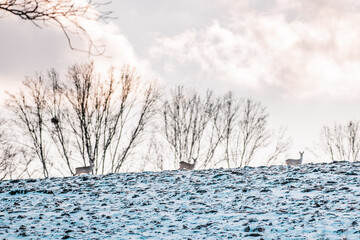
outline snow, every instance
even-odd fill
[[[110,174],[102,176],[83,175],[76,177],[0,181],[0,235],[2,239],[127,239],[237,239],[241,238],[256,239],[360,239],[360,230],[358,217],[360,213],[360,180],[358,175],[360,163],[337,162],[329,164],[308,164],[294,167],[278,166],[253,168],[247,167],[240,169],[216,169],[197,171],[174,171]]]

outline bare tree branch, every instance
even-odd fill
[[[99,55],[103,54],[105,50],[105,46],[95,42],[89,33],[86,27],[86,22],[109,18],[112,12],[100,12],[99,8],[104,5],[109,3],[108,2],[100,3],[93,3],[90,1],[56,0],[0,0],[0,9],[6,12],[17,16],[24,20],[32,21],[36,26],[41,28],[41,24],[45,26],[48,24],[54,24],[61,28],[71,49],[88,53],[92,55]],[[89,43],[87,49],[76,47],[74,44],[74,36],[81,40],[84,39]]]

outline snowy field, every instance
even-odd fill
[[[360,163],[337,162],[329,164],[310,164],[293,167],[280,166],[237,169],[219,169],[199,171],[174,171],[116,174],[101,176],[84,175],[79,177],[0,181],[0,239],[237,239],[241,238],[250,239],[360,239],[360,179],[358,175],[360,168]]]

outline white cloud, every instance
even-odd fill
[[[307,97],[323,95],[329,95],[335,97],[357,97],[360,89],[360,82],[358,78],[360,74],[360,29],[356,26],[360,19],[360,10],[355,10],[360,4],[353,1],[286,1],[282,0],[272,1],[268,0],[267,8],[260,8],[252,1],[244,1],[224,0],[223,3],[228,6],[229,21],[215,21],[206,28],[198,30],[189,30],[172,37],[158,38],[158,45],[151,48],[151,53],[154,58],[165,57],[167,61],[182,64],[195,63],[202,72],[221,82],[235,83],[242,87],[254,89],[278,88],[284,96],[290,96]]]

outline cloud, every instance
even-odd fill
[[[168,64],[196,64],[200,71],[218,81],[236,84],[240,87],[244,87],[255,90],[273,88],[279,89],[283,96],[311,97],[324,95],[339,98],[357,97],[360,89],[360,82],[357,78],[360,74],[360,29],[356,27],[360,19],[360,14],[359,10],[360,4],[353,1],[303,1],[267,0],[267,5],[256,4],[257,1],[244,1],[224,0],[223,4],[228,6],[226,14],[230,16],[228,20],[216,20],[206,28],[198,30],[188,30],[175,36],[158,38],[157,45],[152,47],[150,52],[154,59],[163,57]]]

